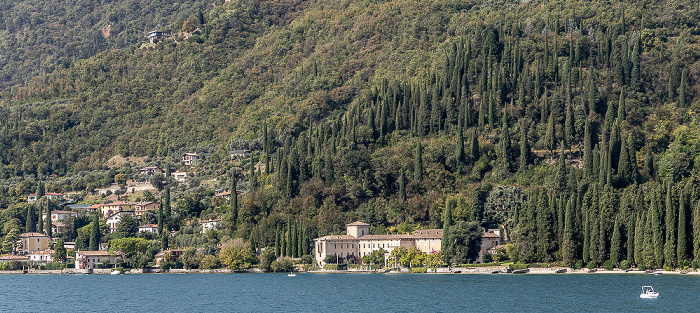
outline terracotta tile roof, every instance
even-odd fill
[[[47,237],[47,236],[41,233],[36,232],[33,232],[29,233],[24,233],[20,235],[20,236],[24,238],[31,237]]]
[[[79,254],[87,256],[111,256],[110,252],[105,250],[101,250],[99,251],[78,251],[77,250],[76,255]],[[117,254],[119,253],[115,253],[115,255]]]
[[[24,256],[14,255],[0,255],[0,260],[10,261],[17,260],[17,261],[28,260],[28,257]]]
[[[500,235],[494,234],[496,233],[489,232],[486,232],[482,233],[482,238],[500,238]]]
[[[218,219],[209,219],[207,220],[203,220],[199,222],[201,223],[215,222],[219,222],[222,220]]]
[[[57,193],[47,192],[49,193],[45,193],[45,196],[62,196],[65,194]],[[31,196],[35,196],[38,194],[34,193],[32,193],[27,195]]]
[[[359,221],[355,221],[355,222],[345,225],[348,226],[370,226],[370,224],[364,223]]]
[[[54,210],[56,211],[51,211],[51,213],[62,214],[76,214],[76,212],[70,211],[58,210]]]
[[[443,229],[419,229],[414,232],[414,237],[417,238],[442,238],[443,233]]]
[[[328,235],[315,239],[318,240],[356,240],[357,238],[347,235]]]
[[[156,228],[159,226],[156,224],[146,224],[139,226],[139,228]]]
[[[54,253],[54,250],[49,249],[45,249],[47,250],[35,251],[28,254],[30,255],[50,255]]]
[[[413,235],[405,234],[389,234],[385,235],[365,235],[360,237],[359,240],[392,240],[409,239],[413,239],[414,237]]]
[[[85,209],[91,210],[92,209],[96,209],[100,208],[103,204],[94,204],[90,206]]]

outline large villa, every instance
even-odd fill
[[[328,256],[337,256],[345,259],[349,256],[360,258],[371,253],[376,250],[383,249],[389,254],[396,247],[404,247],[409,250],[414,247],[425,253],[441,252],[442,229],[417,229],[413,234],[371,235],[369,231],[370,224],[357,221],[346,225],[346,235],[329,235],[314,239],[316,252],[315,256],[317,263],[321,265],[325,264],[324,259]],[[497,249],[503,248],[499,229],[487,229],[482,233],[481,248],[477,262],[482,262],[483,255],[495,253]]]
[[[376,250],[383,249],[390,253],[394,248],[402,246],[408,249],[415,247],[422,252],[428,253],[441,251],[441,240],[443,231],[440,229],[423,229],[417,230],[412,234],[370,235],[369,231],[370,225],[357,221],[346,225],[347,230],[345,235],[330,235],[314,239],[316,250],[315,256],[318,263],[323,265],[326,257],[330,255],[335,255],[345,258],[349,256],[354,256],[360,258],[371,253]]]

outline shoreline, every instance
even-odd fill
[[[438,268],[435,272],[419,273],[413,273],[409,271],[360,270],[321,270],[301,271],[296,273],[323,274],[343,273],[382,274],[409,274],[458,275],[466,274],[489,275],[561,275],[572,274],[576,275],[585,274],[601,275],[638,274],[656,275],[655,273],[666,275],[700,275],[700,271],[690,270],[682,271],[678,270],[674,271],[670,271],[660,270],[653,273],[637,270],[610,270],[598,269],[592,272],[587,269],[583,269],[575,270],[571,268],[560,267],[548,268],[529,268],[526,272],[518,273],[510,273],[506,272],[504,267],[494,267],[464,268],[452,267],[451,271],[446,268]],[[247,273],[265,273],[257,268],[252,269],[239,270],[225,269],[171,269],[167,271],[143,269],[135,269],[125,270],[122,274],[132,275],[135,274],[224,274]],[[0,275],[21,275],[25,274],[36,275],[110,275],[114,269],[96,269],[91,271],[85,270],[29,270],[25,271],[21,270],[16,270],[0,271]]]

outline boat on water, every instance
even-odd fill
[[[288,277],[294,277],[297,275],[295,274],[292,272],[291,271],[288,275]]]
[[[123,274],[118,270],[114,270],[116,271],[113,271],[109,274],[114,275],[118,275]]]
[[[649,299],[653,299],[658,298],[659,294],[658,292],[654,291],[653,287],[651,286],[643,286],[642,289],[642,293],[640,294],[640,298]]]

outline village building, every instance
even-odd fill
[[[185,153],[183,154],[182,155],[182,160],[184,163],[184,165],[188,166],[195,165],[197,161],[200,157],[198,154],[194,153]]]
[[[94,204],[87,207],[86,210],[89,213],[93,213],[99,211],[102,206],[102,204]]]
[[[184,250],[177,249],[173,249],[171,250],[165,250],[160,252],[155,255],[155,267],[160,267],[161,263],[166,262],[173,262],[177,261],[184,252]]]
[[[35,251],[26,255],[27,256],[29,261],[42,263],[46,263],[53,262],[53,258],[54,250],[49,249],[45,249],[47,250]]]
[[[417,230],[412,234],[371,235],[369,231],[370,225],[358,221],[346,225],[346,235],[330,235],[314,239],[316,250],[315,259],[320,264],[324,264],[324,260],[328,255],[333,255],[347,259],[348,256],[359,258],[370,254],[376,250],[382,249],[389,253],[395,248],[399,247],[403,247],[409,250],[414,247],[423,252],[428,253],[439,252],[441,248],[442,229],[425,229]]]
[[[158,211],[160,205],[156,202],[151,202],[153,201],[149,202],[144,202],[136,203],[134,206],[134,214],[139,217],[143,216],[143,214],[147,211]]]
[[[477,262],[482,262],[483,255],[489,254],[493,254],[498,246],[500,245],[501,241],[501,234],[499,229],[488,229],[482,233],[481,242],[481,248]]]
[[[18,255],[0,255],[0,263],[13,262],[25,262],[29,260],[30,259],[26,256]]]
[[[118,201],[116,202],[111,203],[107,204],[104,204],[100,206],[100,210],[103,216],[107,217],[112,214],[117,212],[128,211],[134,212],[135,203],[127,203],[122,201]]]
[[[58,210],[55,210],[51,211],[51,222],[54,222],[63,221],[69,218],[69,217],[73,217],[77,216],[77,212],[69,211]],[[45,222],[47,218],[47,216],[46,212],[42,214],[42,218]]]
[[[146,224],[138,227],[138,229],[139,233],[146,232],[148,232],[158,234],[158,225],[156,224]]]
[[[45,197],[50,200],[56,201],[60,204],[63,204],[65,200],[64,198],[64,194],[56,193],[52,193],[50,192],[45,194]],[[27,198],[27,202],[30,203],[34,203],[38,201],[38,198],[36,193],[31,193],[33,194],[28,194]]]
[[[127,211],[120,211],[112,214],[107,217],[106,222],[107,225],[110,232],[111,233],[115,232],[124,215],[133,215],[133,212]]]
[[[251,151],[249,150],[232,150],[230,154],[231,160],[240,159],[247,159],[249,156],[250,158]]]
[[[200,232],[204,233],[208,232],[210,230],[216,230],[221,220],[219,219],[210,219],[206,220],[200,221],[200,223],[202,226],[202,231]]]
[[[188,177],[188,173],[183,171],[175,171],[177,172],[172,172],[171,175],[176,181],[180,182],[184,182],[186,181]]]
[[[34,252],[48,249],[49,245],[49,237],[42,233],[33,232],[29,233],[25,233],[21,234],[18,247],[18,251],[23,254],[28,254]]]
[[[150,43],[154,43],[158,41],[160,39],[166,39],[170,37],[170,35],[168,32],[162,31],[150,31],[146,36],[149,40]]]
[[[160,174],[164,173],[164,170],[156,166],[157,167],[145,167],[139,170],[141,175],[147,175],[151,176],[156,174]]]
[[[99,251],[76,251],[75,262],[75,269],[93,269],[99,264],[109,263],[112,264],[116,263],[119,253],[111,254],[110,252],[103,250]]]
[[[63,232],[65,228],[65,224],[62,222],[52,222],[51,224],[52,230],[52,234],[57,234]]]

